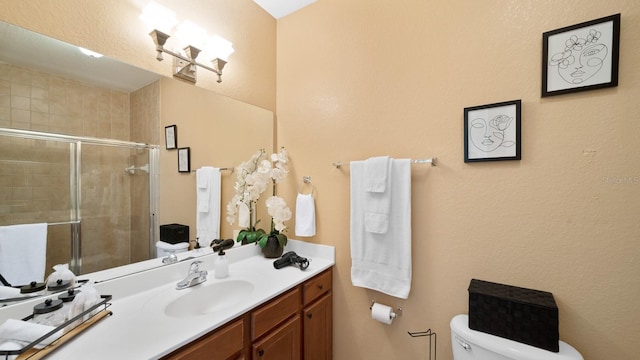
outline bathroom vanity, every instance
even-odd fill
[[[332,269],[330,268],[263,305],[243,315],[219,329],[215,330],[184,346],[163,358],[168,360],[201,359],[223,360],[230,359],[300,359],[301,354],[303,359],[332,359]]]
[[[332,268],[335,262],[335,251],[333,247],[290,240],[285,250],[293,251],[310,260],[309,269],[302,271],[294,265],[277,270],[273,266],[274,259],[263,258],[259,247],[250,245],[227,250],[229,262],[229,278],[215,279],[214,264],[217,255],[209,252],[194,259],[187,259],[194,254],[182,253],[178,263],[159,267],[126,276],[100,282],[96,286],[100,293],[114,296],[109,308],[114,314],[97,323],[49,355],[47,359],[87,358],[96,359],[130,358],[139,359],[330,359],[332,350]],[[209,271],[207,282],[182,290],[176,290],[176,284],[185,277],[193,260],[203,261],[199,268]],[[9,318],[19,319],[30,313],[32,306],[42,299],[0,309],[0,324]]]

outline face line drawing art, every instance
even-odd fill
[[[579,37],[576,35],[571,35],[565,42],[565,46],[564,51],[554,54],[549,61],[549,66],[557,66],[559,75],[566,83],[576,85],[581,84],[595,75],[603,68],[604,61],[608,54],[608,46],[597,42],[601,36],[601,32],[592,28],[585,37]]]
[[[501,147],[511,147],[515,145],[515,141],[505,139],[505,132],[511,125],[514,119],[514,118],[507,115],[497,115],[490,120],[488,124],[484,118],[476,118],[470,122],[469,131],[470,129],[470,140],[474,147],[479,150],[485,152],[492,152]]]

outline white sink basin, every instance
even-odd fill
[[[169,317],[178,318],[184,318],[201,316],[209,314],[214,312],[223,311],[232,307],[240,305],[251,300],[251,294],[254,290],[254,284],[246,280],[210,281],[186,289],[180,290],[172,289],[160,294],[156,294],[151,301],[146,304],[145,308],[145,312],[150,312],[160,310],[164,310],[164,314]]]

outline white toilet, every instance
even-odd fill
[[[162,258],[168,255],[172,252],[176,254],[179,253],[188,251],[189,244],[186,242],[182,242],[174,244],[166,243],[168,242],[158,241],[156,244],[157,258]]]
[[[453,356],[454,360],[584,360],[581,354],[570,345],[562,341],[559,341],[559,352],[557,353],[482,332],[473,330],[468,327],[468,314],[456,315],[450,322]]]

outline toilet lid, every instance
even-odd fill
[[[187,249],[189,245],[187,242],[182,242],[174,244],[167,243],[162,241],[158,241],[156,244],[157,248],[165,250],[176,250]]]

